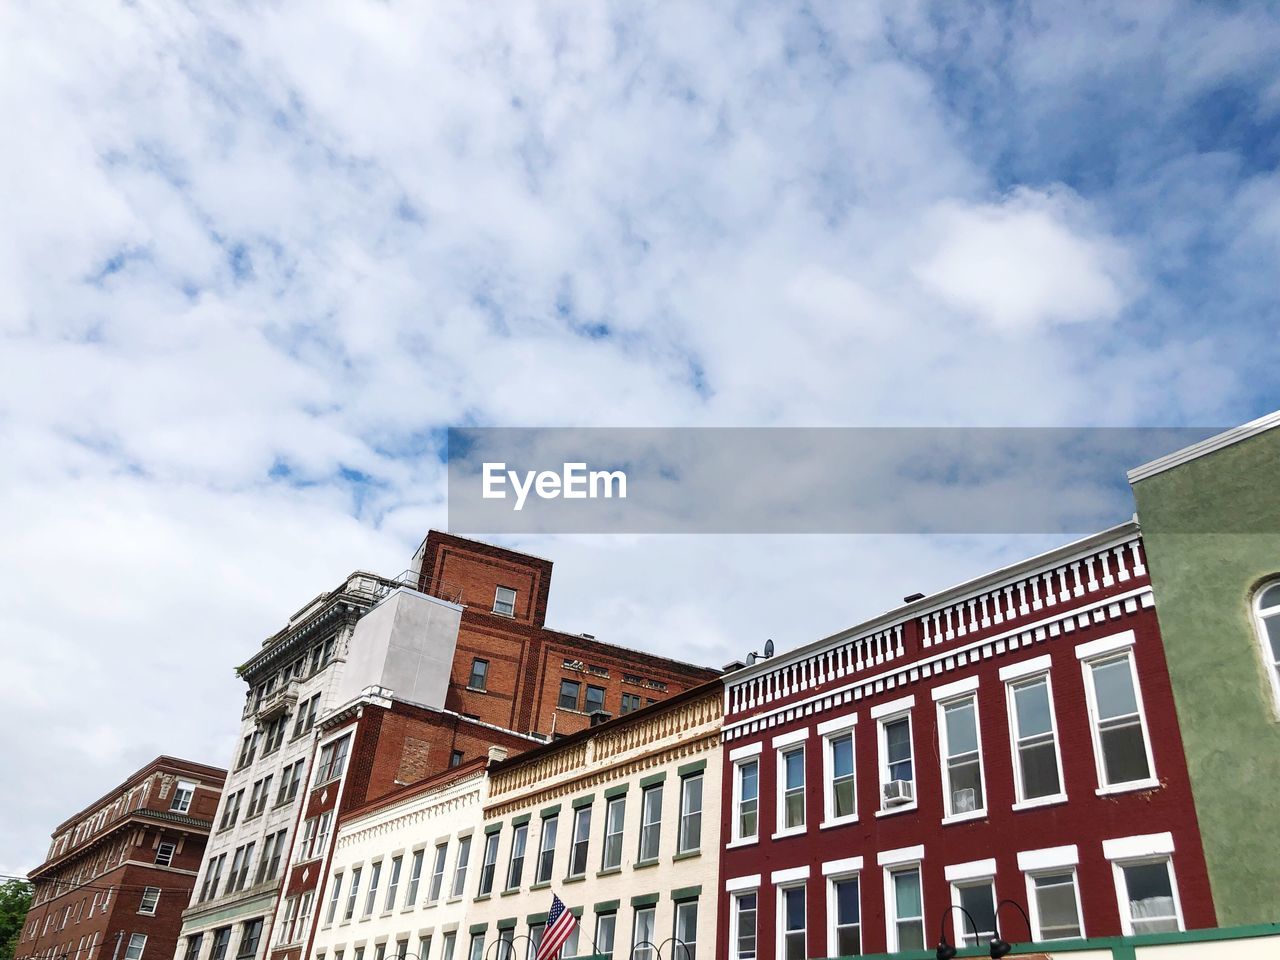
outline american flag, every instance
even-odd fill
[[[577,922],[574,914],[567,910],[561,900],[554,894],[543,937],[537,951],[535,960],[557,960],[563,946],[574,930]]]

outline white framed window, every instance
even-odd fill
[[[1016,808],[1055,802],[1066,798],[1063,779],[1050,673],[1044,670],[1005,680],[1015,784]]]
[[[886,868],[885,873],[887,937],[890,952],[910,950],[923,950],[925,946],[924,923],[920,863],[898,865]]]
[[[804,883],[780,886],[778,890],[777,922],[778,936],[777,960],[807,960],[807,952],[806,887]]]
[[[155,860],[156,865],[167,866],[171,865],[176,849],[176,845],[171,842],[163,842],[158,845]]]
[[[783,834],[803,832],[806,821],[806,790],[805,747],[803,742],[778,750],[778,766],[777,833]]]
[[[637,907],[634,914],[632,942],[631,960],[656,960],[656,928],[655,923],[656,911],[653,906]]]
[[[125,960],[142,960],[147,940],[147,935],[139,933],[132,933],[124,954]]]
[[[994,881],[991,876],[955,880],[951,882],[951,903],[963,909],[952,911],[952,922],[955,928],[955,943],[959,946],[988,944],[995,934],[996,926]]]
[[[161,892],[161,888],[157,887],[147,886],[144,889],[140,902],[138,913],[146,915],[155,915],[160,898]]]
[[[662,819],[663,783],[658,783],[645,788],[642,793],[641,808],[641,819],[638,854],[639,863],[653,862],[659,858]]]
[[[912,809],[917,806],[912,725],[911,711],[907,710],[877,718],[881,804],[880,814]]]
[[[616,927],[617,913],[612,911],[596,914],[594,943],[598,956],[613,957],[616,934]]]
[[[675,941],[672,947],[672,960],[697,960],[698,900],[681,900],[675,904],[673,936]]]
[[[976,694],[972,693],[937,703],[938,717],[938,731],[942,761],[942,777],[945,820],[983,816],[986,810],[979,716]]]
[[[680,811],[677,844],[677,853],[691,853],[700,849],[702,817],[703,774],[695,773],[681,778]]]
[[[508,617],[514,617],[517,592],[513,589],[499,586],[496,588],[493,608],[493,612]]]
[[[413,852],[408,883],[405,900],[405,910],[416,906],[422,873],[425,852],[422,848]]]
[[[569,877],[576,877],[585,875],[588,861],[592,808],[589,804],[575,809],[574,831],[571,841],[570,850]]]
[[[528,827],[527,823],[514,826],[513,836],[509,859],[509,865],[506,889],[513,890],[520,888],[523,881],[523,870],[527,843]]]
[[[386,897],[384,903],[384,912],[392,911],[396,905],[402,869],[402,855],[392,858]]]
[[[827,876],[827,955],[831,957],[845,957],[856,956],[862,954],[861,920],[860,875],[856,872]]]
[[[500,834],[496,831],[486,835],[477,896],[488,896],[492,891],[496,870]]]
[[[552,879],[556,841],[558,830],[558,813],[542,818],[541,825],[539,855],[534,880],[536,884],[549,883]]]
[[[185,814],[190,810],[195,788],[195,783],[179,779],[175,788],[175,792],[171,802],[170,811]]]
[[[1077,648],[1077,655],[1081,655],[1100,793],[1156,785],[1151,747],[1140,689],[1137,683],[1133,651],[1128,647],[1096,656],[1087,656],[1091,643]]]
[[[443,842],[436,845],[434,850],[432,870],[427,899],[428,904],[438,902],[443,891],[443,885],[446,863],[448,843]]]
[[[757,960],[757,932],[758,890],[750,890],[736,893],[732,896],[731,931],[731,955],[734,960]]]
[[[460,897],[464,894],[472,837],[468,835],[459,839],[458,849],[451,894],[452,899]]]
[[[616,869],[621,866],[623,849],[623,837],[626,799],[624,795],[606,799],[605,822],[601,869],[606,870]]]
[[[1140,859],[1113,861],[1123,932],[1127,934],[1145,934],[1181,931],[1185,928],[1171,859],[1168,854]]]
[[[382,870],[382,860],[372,863],[370,870],[370,880],[363,910],[362,917],[367,918],[372,915],[376,901]]]
[[[1276,712],[1280,714],[1280,582],[1274,581],[1263,586],[1256,594],[1253,604],[1256,631],[1264,664],[1272,689]]]
[[[856,714],[849,717],[826,721],[818,725],[818,733],[823,736],[824,800],[824,817],[821,827],[855,821],[857,817],[856,788],[856,756],[855,735]]]
[[[348,893],[348,897],[343,916],[343,921],[351,921],[354,915],[359,892],[362,867],[354,867],[351,873],[351,881]]]
[[[1039,941],[1084,938],[1084,932],[1077,876],[1074,865],[1026,873],[1027,899],[1034,941]]]
[[[343,873],[340,871],[334,874],[333,878],[329,904],[325,922],[327,926],[332,924],[336,917],[337,910],[340,900],[343,881]]]
[[[753,841],[758,838],[759,788],[759,756],[753,756],[733,762],[733,805],[732,842]]]

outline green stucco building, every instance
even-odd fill
[[[1280,621],[1280,541],[1280,413],[1275,413],[1133,470],[1128,474],[1136,500],[1179,719],[1219,924],[1229,926],[1280,920]]]

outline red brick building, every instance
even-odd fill
[[[446,707],[462,714],[504,728],[543,735],[575,733],[589,725],[591,713],[600,710],[616,717],[719,676],[719,671],[601,642],[592,636],[568,634],[545,627],[552,573],[552,561],[432,530],[414,559],[419,565],[419,590],[458,601],[464,606]]]
[[[145,960],[167,960],[172,956],[181,924],[181,915],[190,898],[225,778],[225,770],[162,755],[131,775],[123,783],[55,828],[47,860],[28,875],[34,886],[32,905],[16,946],[16,957],[46,960]]]
[[[1211,927],[1215,916],[1151,589],[1136,524],[1126,524],[934,596],[916,599],[875,620],[727,675],[719,931],[731,960],[788,960],[933,947],[943,927],[951,943],[986,942],[997,928],[1009,940],[1025,942]]]

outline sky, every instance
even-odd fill
[[[1023,2],[693,3],[103,2],[9,0],[0,18],[0,646],[6,684],[0,704],[0,873],[24,873],[43,858],[52,827],[160,752],[228,764],[243,690],[232,669],[306,602],[356,568],[398,573],[429,528],[445,524],[444,430],[454,426],[1231,426],[1280,407],[1277,268],[1280,257],[1280,13],[1267,3]],[[550,624],[717,666],[773,638],[782,650],[1062,541],[1062,536],[539,536],[504,540],[556,561]]]

